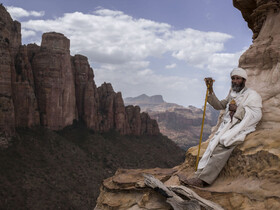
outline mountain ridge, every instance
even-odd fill
[[[153,96],[148,97],[145,93],[136,97],[123,98],[125,105],[131,105],[138,106],[144,111],[148,113],[151,117],[151,118],[156,120],[159,126],[160,132],[165,135],[172,140],[179,146],[186,151],[190,147],[196,145],[200,138],[201,125],[202,123],[203,110],[192,106],[185,107],[174,103],[168,103],[164,101],[162,95],[157,95],[157,97],[162,99],[161,102],[154,103]],[[204,142],[207,139],[211,132],[211,128],[216,125],[219,114],[219,111],[214,110],[210,105],[207,105],[206,112],[204,127],[203,137],[202,138]]]

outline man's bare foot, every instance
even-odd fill
[[[193,178],[185,180],[184,181],[184,182],[186,185],[198,187],[202,188],[202,187],[206,186],[207,183],[198,178]]]

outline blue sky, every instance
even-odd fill
[[[230,85],[229,74],[232,68],[237,67],[239,57],[251,44],[252,33],[248,28],[239,10],[233,7],[231,0],[79,0],[70,0],[66,1],[58,0],[17,0],[9,1],[1,1],[8,10],[13,18],[21,22],[22,26],[22,38],[23,44],[34,43],[40,44],[42,33],[52,31],[61,32],[71,40],[71,55],[80,54],[87,56],[95,74],[95,81],[98,86],[105,82],[111,82],[115,91],[121,91],[124,97],[134,97],[144,93],[148,95],[163,95],[165,101],[175,103],[186,106],[191,105],[202,107],[206,91],[203,78],[209,76],[215,78],[214,90],[220,99],[227,95]]]

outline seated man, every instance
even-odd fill
[[[215,134],[211,139],[206,150],[203,155],[199,163],[197,172],[196,173],[196,178],[189,179],[185,181],[186,184],[201,187],[212,184],[225,165],[236,145],[243,142],[247,134],[254,131],[257,124],[260,120],[262,116],[261,107],[262,109],[262,100],[259,94],[255,91],[246,87],[245,85],[247,77],[246,71],[241,68],[236,68],[230,73],[232,82],[231,89],[226,99],[219,101],[213,92],[213,88],[212,86],[213,82],[212,78],[205,78],[206,85],[209,85],[209,92],[208,103],[218,110],[225,110],[222,122]]]

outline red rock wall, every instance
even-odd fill
[[[1,58],[0,63],[0,126],[1,130],[0,131],[0,135],[8,136],[14,134],[15,130],[15,121],[14,104],[12,98],[12,83],[11,85],[12,77],[12,72],[14,69],[14,57],[15,53],[19,47],[21,42],[19,31],[20,25],[18,22],[12,20],[10,16],[6,11],[4,7],[0,5],[0,12],[1,16],[0,21],[0,54]]]
[[[100,129],[103,133],[112,129],[116,129],[118,131],[122,134],[129,134],[131,133],[129,127],[125,110],[125,108],[121,93],[115,93],[111,84],[107,83],[103,83],[98,89],[99,100],[100,102],[99,111],[101,119],[100,122]]]
[[[87,57],[80,55],[75,55],[72,59],[72,70],[75,77],[75,84],[76,102],[79,120],[82,120],[86,125],[88,127],[94,130],[99,130],[99,116],[98,112],[99,100],[96,86],[94,80],[94,76],[92,68],[90,68]]]
[[[140,108],[139,106],[135,106],[129,105],[130,106],[126,106],[126,111],[127,115],[128,123],[130,127],[131,132],[137,135],[140,135],[141,133],[141,123]]]
[[[32,65],[35,81],[35,87],[40,113],[41,125],[49,128],[55,130],[61,129],[68,125],[71,125],[76,117],[76,104],[74,80],[74,75],[72,70],[70,52],[70,40],[68,39],[62,34],[52,32],[43,34],[40,51],[36,53],[32,61]]]
[[[34,81],[32,69],[27,55],[27,46],[21,46],[19,51],[15,58],[15,67],[12,72],[12,79],[13,97],[15,116],[15,126],[17,127],[21,126],[22,127],[29,127],[40,124],[39,112],[38,108],[37,99],[35,95],[34,85]]]
[[[0,69],[0,134],[10,136],[14,134],[16,127],[31,127],[36,125],[40,125],[54,130],[58,130],[72,124],[74,120],[79,120],[85,123],[87,127],[99,132],[105,132],[114,129],[123,134],[133,134],[137,135],[146,134],[150,134],[154,135],[159,134],[159,130],[156,121],[150,119],[147,114],[140,114],[140,107],[135,107],[125,108],[121,93],[115,93],[111,84],[104,83],[101,87],[97,88],[94,81],[94,73],[85,56],[80,55],[70,56],[70,40],[66,38],[63,34],[52,32],[43,34],[41,46],[34,44],[30,44],[26,46],[21,46],[21,30],[20,23],[12,20],[9,14],[1,4],[0,7],[0,54],[1,58]]]

